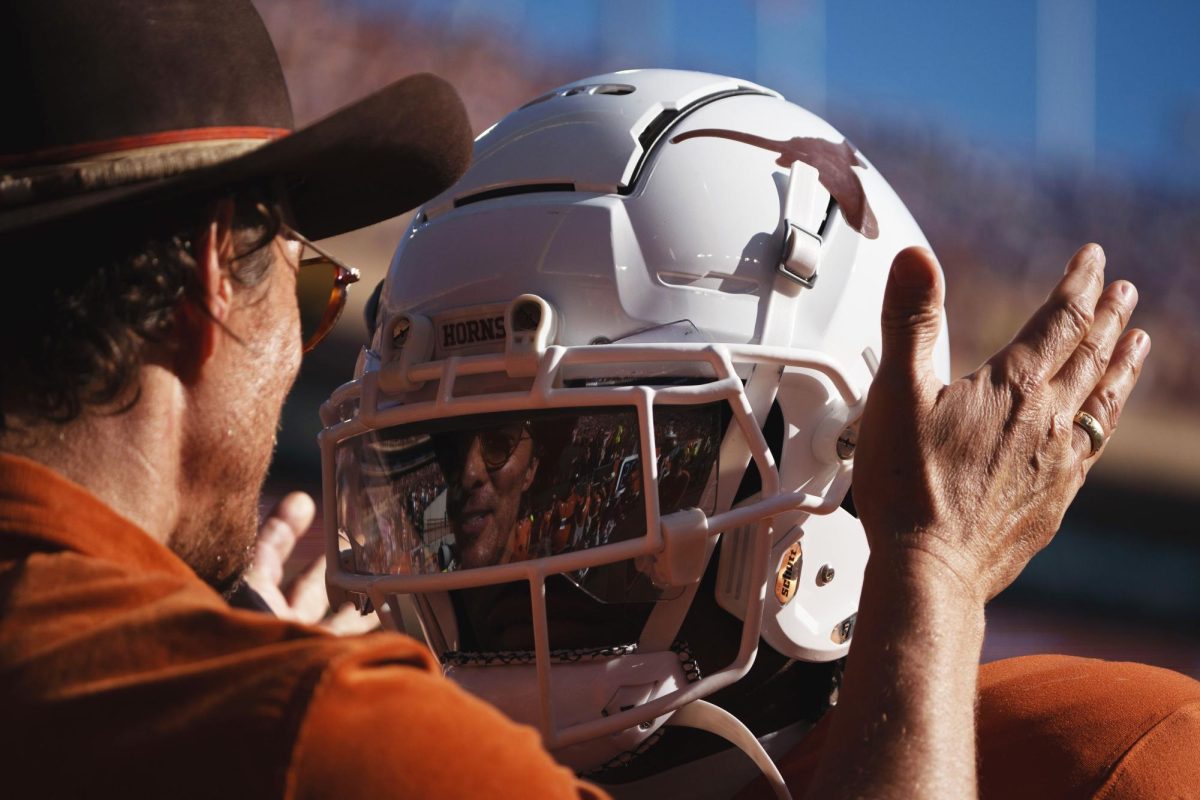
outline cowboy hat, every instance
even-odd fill
[[[0,239],[44,233],[57,226],[95,220],[106,214],[128,214],[182,197],[251,182],[269,182],[283,190],[296,228],[311,238],[321,238],[361,227],[407,211],[452,184],[470,158],[471,134],[465,111],[452,86],[428,74],[409,76],[305,128],[294,130],[290,101],[276,52],[259,15],[247,0],[7,0],[0,9],[0,76],[6,121],[0,128]]]

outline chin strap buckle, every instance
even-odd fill
[[[792,164],[786,189],[783,219],[784,229],[784,242],[783,251],[778,269],[783,275],[807,288],[813,288],[818,277],[823,241],[818,233],[825,218],[830,198],[829,192],[820,184],[818,171],[809,165],[798,161]]]

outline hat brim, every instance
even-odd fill
[[[274,181],[285,190],[295,227],[310,238],[320,239],[363,227],[406,212],[453,184],[469,164],[472,142],[470,124],[460,98],[448,83],[432,74],[408,76],[310,125],[229,161],[162,179],[94,191],[0,212],[0,237],[38,235],[61,225],[72,224],[110,213],[136,213],[137,206],[260,180]]]

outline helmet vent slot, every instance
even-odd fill
[[[628,84],[586,84],[570,87],[561,91],[544,94],[522,105],[518,110],[522,110],[557,97],[567,97],[579,95],[604,95],[621,96],[631,94],[636,91],[636,87]]]
[[[638,139],[643,150],[648,150],[651,146],[665,130],[683,111],[677,109],[668,109],[659,113],[650,123],[640,135]]]
[[[627,84],[593,84],[589,85],[574,86],[562,92],[561,95],[565,97],[581,94],[594,95],[613,95],[618,96],[631,94],[635,91],[635,87]]]
[[[624,84],[605,84],[595,87],[591,94],[618,95],[626,95],[635,92],[635,87]]]
[[[566,182],[560,183],[546,183],[526,184],[500,187],[486,190],[454,199],[454,207],[457,208],[474,203],[509,196],[539,193],[562,192],[576,192],[575,184]]]

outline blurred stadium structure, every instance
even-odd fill
[[[1065,520],[1062,533],[993,608],[985,659],[1023,652],[1054,651],[1149,661],[1200,676],[1200,444],[1200,362],[1190,358],[1200,344],[1200,184],[1170,186],[1127,171],[1100,171],[1094,164],[1087,120],[1095,113],[1093,88],[1073,86],[1093,78],[1095,50],[1076,45],[1054,61],[1041,59],[1039,109],[1058,114],[1038,123],[1038,148],[1052,157],[1032,160],[981,146],[907,116],[876,116],[846,98],[826,96],[822,38],[809,30],[824,23],[822,2],[796,2],[808,15],[788,25],[777,0],[741,0],[736,13],[761,15],[755,45],[764,53],[801,42],[795,76],[760,55],[753,78],[807,101],[855,141],[909,204],[946,269],[954,369],[965,373],[1005,342],[1039,302],[1076,246],[1098,240],[1107,250],[1110,276],[1134,280],[1142,298],[1134,320],[1154,337],[1154,351],[1117,436]],[[304,123],[401,75],[428,70],[447,78],[462,93],[477,132],[543,91],[581,76],[624,66],[683,66],[723,71],[723,64],[648,62],[639,53],[672,51],[660,0],[596,0],[602,46],[559,47],[540,57],[495,10],[479,15],[476,2],[447,3],[435,14],[427,1],[404,5],[374,0],[256,0],[281,55],[298,123]],[[365,274],[331,342],[309,356],[285,413],[271,491],[299,488],[319,492],[316,407],[349,375],[365,334],[361,304],[384,274],[407,219],[400,218],[326,243]],[[1053,38],[1051,25],[1077,29],[1095,23],[1091,0],[1067,0],[1066,7],[1041,15],[1040,45]],[[650,21],[637,30],[609,31],[612,17],[637,13]],[[1200,150],[1200,111],[1180,122]],[[494,4],[517,8],[512,18],[520,20],[521,0]],[[1053,158],[1074,142],[1074,157]],[[304,552],[320,552],[314,536]]]

